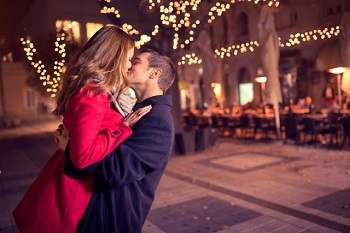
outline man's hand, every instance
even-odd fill
[[[65,128],[63,124],[60,124],[57,129],[56,129],[54,133],[55,141],[59,148],[60,149],[63,151],[65,151],[67,144],[69,140],[69,130]]]

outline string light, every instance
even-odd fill
[[[179,67],[181,65],[189,64],[188,65],[196,64],[200,64],[202,63],[202,59],[201,59],[194,53],[190,54],[187,54],[181,57],[180,61],[178,63]]]
[[[167,5],[163,4],[161,0],[148,0],[148,9],[152,10],[158,7],[160,14],[160,20],[163,25],[170,26],[174,31],[172,41],[174,50],[179,49],[183,49],[189,46],[195,35],[196,29],[201,22],[200,18],[195,20],[191,13],[198,10],[202,1],[200,0],[180,0],[167,2]],[[279,46],[282,48],[296,46],[307,42],[328,39],[338,36],[340,32],[340,26],[313,30],[307,32],[301,33],[290,34],[288,39],[279,38]],[[231,0],[224,3],[217,3],[209,9],[207,16],[207,22],[211,23],[230,9],[231,5],[240,2],[250,2],[257,5],[262,2],[266,4],[270,7],[279,7],[281,1],[277,0]],[[217,48],[214,52],[216,56],[222,58],[240,55],[249,52],[255,52],[259,45],[258,41],[248,41],[248,42],[236,45],[231,45],[228,47]],[[189,64],[200,64],[202,60],[197,56],[192,53],[183,56],[178,63],[180,65]],[[139,36],[144,40],[136,45],[141,46],[149,41],[159,33],[159,27],[157,24],[151,36]],[[181,39],[179,31],[182,29],[186,29],[181,31]],[[186,34],[182,32],[188,32]]]
[[[141,46],[150,41],[151,41],[151,36],[145,35],[147,34],[142,34],[139,40],[135,42],[135,46],[139,49],[141,48]],[[122,29],[126,32],[131,35],[138,35],[139,33],[139,31],[135,29],[130,25],[125,23],[125,24],[122,25]],[[153,30],[151,34],[154,36],[158,34],[159,30],[159,26],[157,25],[155,25]]]
[[[113,7],[107,7],[105,6],[104,8],[100,10],[100,13],[103,14],[108,14],[112,13],[116,15],[115,16],[116,18],[120,18],[121,16],[118,10],[117,10]]]
[[[340,31],[340,27],[339,26],[335,26],[335,27],[319,29],[312,30],[302,33],[300,33],[290,34],[288,39],[284,42],[283,43],[281,38],[279,38],[280,42],[279,46],[282,48],[286,47],[290,47],[294,46],[299,45],[302,43],[313,41],[321,40],[330,39],[339,35]]]
[[[208,22],[209,24],[213,22],[215,20],[215,16],[214,14],[218,15],[216,16],[221,16],[224,12],[230,9],[230,4],[226,3],[221,3],[221,5],[218,1],[215,6],[212,7],[208,13]]]
[[[197,11],[201,4],[203,0],[180,0],[172,1],[152,0],[148,0],[148,9],[152,10],[156,8],[159,10],[160,16],[161,25],[170,26],[174,31],[172,40],[173,44],[172,46],[173,50],[183,49],[189,45],[193,41],[195,30],[203,19],[197,19],[191,15],[191,13]],[[226,3],[217,3],[212,7],[208,13],[207,18],[208,23],[212,23],[214,20],[223,15],[223,13],[230,9],[231,5],[240,2],[251,2],[257,5],[263,2],[270,6],[279,7],[279,0],[230,0],[232,1],[226,0]],[[159,26],[157,26],[157,29],[153,31],[151,35],[146,35],[147,37],[144,36],[143,38],[147,38],[146,41],[141,41],[136,44],[140,46],[150,41],[153,37],[157,35],[159,30]],[[107,8],[103,8],[103,13],[114,13],[115,9]],[[119,11],[116,17],[121,18]],[[180,29],[181,31],[181,35],[184,38],[180,38]],[[111,2],[111,0],[104,0],[107,2]]]
[[[279,36],[279,47],[283,48],[286,47],[290,47],[300,45],[303,43],[305,43],[313,41],[331,39],[340,35],[340,29],[339,25],[334,27],[311,30],[306,32],[300,33],[290,34],[288,39],[283,40]],[[223,47],[215,50],[214,52],[216,56],[222,58],[234,56],[249,52],[255,52],[259,45],[258,41],[250,41],[250,42],[239,44],[241,45],[232,45],[228,47]],[[192,61],[190,64],[189,60],[186,64],[183,60],[177,64],[182,65],[188,64],[186,65],[197,64]]]

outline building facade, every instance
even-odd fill
[[[252,1],[236,1],[227,12],[218,17],[211,23],[202,26],[201,30],[187,49],[201,57],[202,63],[198,64],[179,63],[178,70],[178,78],[181,106],[181,110],[208,108],[212,106],[229,107],[234,100],[242,105],[248,102],[259,104],[262,100],[261,85],[255,80],[262,65],[260,55],[259,36],[258,29],[261,7],[264,1],[257,4]],[[339,48],[339,28],[343,15],[350,11],[350,0],[280,0],[278,7],[273,6],[269,8],[273,15],[275,24],[275,28],[280,39],[279,76],[282,95],[282,104],[287,103],[291,98],[295,100],[310,95],[316,104],[321,104],[323,90],[328,82],[335,78],[326,70],[337,63],[336,59]],[[99,1],[69,0],[56,1],[52,0],[35,0],[26,13],[20,25],[14,25],[18,28],[16,38],[8,38],[11,42],[10,50],[2,52],[0,87],[1,96],[0,117],[13,119],[13,115],[22,120],[39,118],[54,109],[55,99],[47,95],[43,95],[32,86],[28,84],[29,75],[35,75],[35,69],[26,66],[27,58],[19,39],[30,40],[34,45],[42,43],[43,39],[60,31],[65,31],[68,40],[79,45],[86,42],[101,26],[112,22],[100,12]],[[139,20],[129,12],[129,20]],[[200,11],[207,11],[204,6]],[[233,1],[226,0],[227,4]],[[337,83],[331,82],[334,87]],[[215,2],[208,0],[207,3]],[[291,80],[286,79],[291,76]]]
[[[27,44],[28,47],[33,45],[37,50],[41,49],[48,50],[54,47],[50,42],[50,37],[56,36],[57,32],[65,31],[68,41],[78,46],[85,42],[101,27],[109,22],[107,18],[101,15],[97,1],[89,1],[79,0],[73,1],[35,0],[25,13],[22,22],[17,25],[11,25],[17,29],[15,34],[10,37],[6,38],[7,48],[1,50],[2,54],[0,85],[1,100],[0,115],[0,128],[16,126],[27,121],[40,120],[52,117],[51,112],[55,106],[55,99],[48,94],[44,94],[39,91],[36,86],[30,85],[32,76],[37,79],[39,71],[29,64],[27,60],[28,52],[27,54],[22,50],[26,47],[20,42],[21,37],[25,41],[29,40],[32,44]],[[45,66],[45,68],[54,66],[52,59],[41,60],[41,65]],[[39,62],[40,58],[38,59],[33,58],[33,62]],[[45,61],[50,63],[45,65]],[[53,76],[52,71],[49,75]]]
[[[280,41],[279,74],[282,96],[282,103],[287,104],[291,97],[295,102],[300,98],[311,97],[317,105],[322,105],[323,91],[328,81],[332,84],[335,89],[337,84],[334,80],[335,76],[329,73],[328,69],[335,65],[341,66],[339,59],[339,28],[343,16],[350,11],[350,1],[344,0],[329,1],[325,0],[285,0],[280,2],[278,7],[271,6],[270,10],[274,17],[275,27]],[[260,55],[260,48],[254,44],[260,40],[258,30],[261,6],[248,1],[244,2],[238,2],[231,7],[230,12],[215,21],[205,29],[210,35],[212,51],[215,56],[216,69],[214,81],[222,86],[221,91],[218,95],[216,104],[222,107],[229,107],[233,101],[243,104],[250,101],[256,104],[261,103],[261,86],[255,80],[262,65]],[[200,91],[200,85],[204,63],[182,67],[179,73],[182,80],[186,80],[189,85],[181,85],[187,87],[187,90],[183,90],[183,100],[186,95],[194,98],[190,108],[196,108],[201,105],[196,92]],[[226,51],[224,56],[220,58],[220,51]],[[286,79],[291,73],[292,83]],[[247,87],[249,92],[244,91]]]

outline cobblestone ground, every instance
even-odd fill
[[[348,148],[334,150],[312,145],[303,146],[299,145],[278,143],[274,141],[264,142],[257,140],[244,140],[227,137],[220,138],[214,146],[201,152],[184,155],[173,155],[157,190],[154,204],[143,229],[143,233],[230,232],[294,232],[350,232],[350,152]],[[35,177],[55,147],[52,134],[58,123],[53,121],[0,132],[0,229],[1,233],[18,233],[10,213]],[[27,146],[32,146],[32,151],[26,150]],[[20,146],[18,143],[18,138],[22,138]]]

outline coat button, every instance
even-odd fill
[[[112,134],[116,134],[116,135],[120,133],[116,130],[112,132],[114,133]]]

